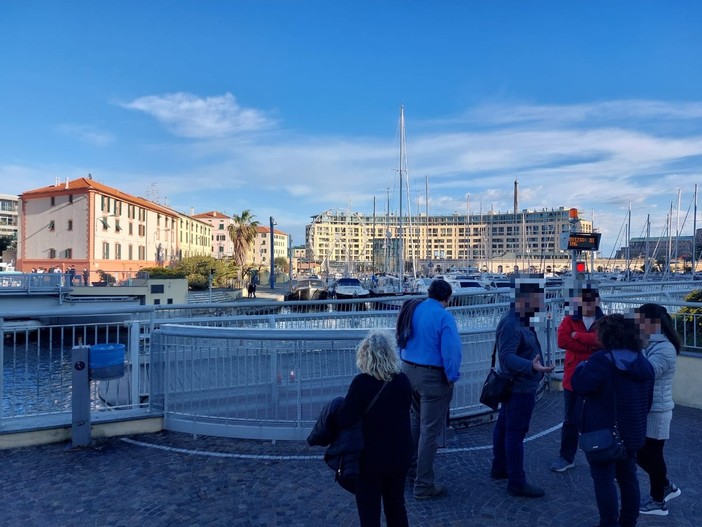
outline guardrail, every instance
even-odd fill
[[[299,436],[324,401],[343,393],[356,372],[353,349],[369,328],[394,328],[397,310],[403,298],[382,299],[321,302],[280,302],[244,301],[232,303],[171,306],[136,306],[95,309],[71,308],[73,322],[19,326],[21,317],[57,317],[56,311],[0,313],[0,361],[4,365],[0,385],[3,402],[0,411],[0,431],[39,428],[58,424],[70,424],[70,351],[73,346],[120,342],[127,346],[127,375],[122,380],[93,382],[93,412],[119,417],[124,410],[166,415],[166,421],[182,428],[189,421],[223,434],[257,438],[265,431],[270,437]],[[465,417],[487,411],[478,402],[479,388],[487,369],[496,325],[509,304],[502,302],[449,308],[457,320],[464,344],[462,379],[457,385],[451,415]],[[702,305],[676,301],[687,293],[683,290],[650,290],[645,293],[617,284],[611,288],[601,287],[603,311],[608,312],[629,310],[645,301],[662,302],[672,313],[684,306],[702,309]],[[556,346],[556,329],[566,309],[562,298],[547,300],[547,315],[539,332],[546,360],[561,368],[564,354]],[[702,314],[674,315],[687,351],[702,351],[698,336]],[[277,394],[279,404],[271,406],[273,394]],[[250,370],[252,378],[241,377]]]

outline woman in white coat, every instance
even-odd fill
[[[653,402],[647,421],[646,443],[638,452],[637,463],[650,477],[650,498],[644,500],[639,510],[640,514],[664,516],[668,514],[667,502],[681,494],[681,490],[667,478],[667,469],[663,453],[665,441],[669,436],[674,404],[672,394],[672,387],[676,364],[676,357],[680,350],[680,341],[675,331],[672,319],[664,307],[653,303],[646,303],[636,309],[636,317],[645,346],[643,352],[653,367],[655,374]]]

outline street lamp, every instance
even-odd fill
[[[275,282],[275,275],[274,252],[274,225],[278,224],[271,215],[270,220],[270,288],[274,290]]]

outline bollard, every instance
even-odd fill
[[[74,346],[72,349],[72,444],[73,448],[89,446],[91,439],[90,404],[89,355],[90,348],[87,346]]]

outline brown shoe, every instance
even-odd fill
[[[447,495],[447,490],[445,486],[439,485],[432,485],[419,494],[415,493],[414,495],[414,499],[419,500],[425,500],[437,498]]]

